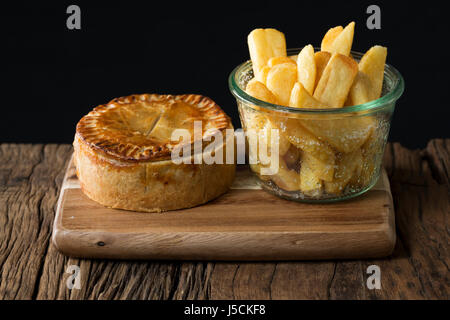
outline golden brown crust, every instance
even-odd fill
[[[193,139],[193,121],[202,121],[203,138],[212,131],[207,132],[208,129],[221,131],[232,127],[230,119],[213,100],[203,96],[191,94],[183,95],[172,95],[142,94],[118,98],[114,99],[107,104],[98,106],[80,120],[76,129],[76,135],[89,147],[103,153],[106,156],[117,160],[133,162],[146,161],[157,161],[169,159],[171,152],[178,143],[170,141],[170,136],[173,130],[180,128],[188,129]]]

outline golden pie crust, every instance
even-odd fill
[[[80,120],[77,125],[74,143],[74,160],[82,190],[90,198],[108,207],[135,211],[156,212],[192,207],[210,201],[227,191],[234,179],[235,164],[197,164],[192,159],[191,164],[175,164],[171,159],[171,152],[179,142],[171,141],[172,130],[185,129],[191,133],[192,140],[187,142],[193,149],[194,139],[194,121],[201,121],[203,137],[203,141],[211,135],[218,132],[222,134],[224,143],[218,147],[223,149],[224,158],[226,153],[225,144],[225,130],[233,128],[229,118],[213,100],[199,95],[171,95],[143,94],[129,96],[115,99],[105,105],[98,106]]]

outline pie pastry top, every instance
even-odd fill
[[[229,118],[213,100],[199,95],[169,95],[143,94],[141,95],[133,95],[114,99],[107,104],[98,106],[80,120],[76,130],[78,136],[92,148],[118,160],[127,161],[154,161],[170,159],[171,152],[178,142],[171,142],[172,131],[176,129],[186,129],[190,132],[192,139],[191,143],[194,143],[193,121],[201,121],[203,138],[217,130],[221,131],[232,126]]]

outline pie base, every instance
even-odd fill
[[[110,158],[88,146],[77,134],[74,141],[74,159],[82,191],[91,199],[107,207],[127,210],[147,212],[159,212],[193,207],[207,202],[226,192],[232,184],[235,173],[235,164],[178,164],[174,164],[171,160],[130,162]]]

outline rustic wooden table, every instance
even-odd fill
[[[396,143],[388,145],[385,156],[385,166],[389,174],[395,206],[398,239],[394,255],[387,259],[348,261],[254,263],[222,262],[172,262],[110,261],[67,258],[59,253],[51,243],[51,233],[56,204],[65,168],[72,151],[71,145],[58,145],[0,144],[0,299],[449,299],[449,275],[450,257],[449,250],[450,230],[448,222],[449,206],[450,140],[431,140],[425,150],[409,150]],[[381,268],[381,289],[370,290],[366,288],[367,267],[374,264]],[[70,274],[65,272],[70,265],[80,266],[81,288],[69,290],[65,284]]]

